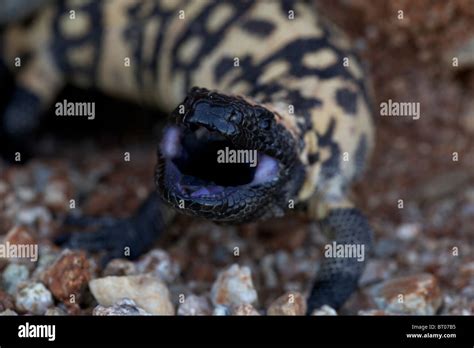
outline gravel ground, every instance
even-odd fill
[[[50,242],[54,237],[68,230],[60,223],[72,198],[77,199],[77,211],[91,215],[125,217],[131,214],[151,190],[156,138],[155,112],[91,92],[82,92],[69,88],[59,99],[96,101],[98,119],[93,123],[81,120],[66,121],[55,119],[51,111],[47,114],[46,125],[36,143],[37,157],[21,167],[0,162],[0,236],[4,243],[39,244],[40,254],[38,262],[0,259],[0,314],[31,314],[62,315],[66,314],[123,315],[151,314],[208,315],[292,315],[305,313],[305,297],[322,258],[321,250],[327,240],[316,225],[297,215],[264,223],[239,226],[219,226],[206,221],[180,216],[149,252],[137,261],[113,260],[104,269],[98,266],[99,255],[88,255],[78,251],[60,250]],[[474,314],[474,64],[474,9],[471,1],[386,1],[341,0],[320,2],[320,8],[354,38],[357,48],[367,65],[374,87],[377,139],[376,149],[366,175],[354,188],[354,201],[367,215],[375,231],[375,250],[360,284],[360,290],[337,312],[327,306],[317,310],[314,315],[354,314],[369,315],[414,314]],[[388,100],[421,102],[421,116],[419,120],[380,117],[378,104]],[[452,57],[458,57],[459,67],[452,67]],[[130,151],[131,161],[125,162],[122,155]],[[134,116],[135,123],[129,128],[130,115]],[[398,20],[399,10],[403,11],[404,20]],[[101,121],[101,115],[107,115],[107,121]]]

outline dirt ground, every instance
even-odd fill
[[[366,65],[373,87],[376,133],[376,147],[365,176],[354,187],[354,202],[368,217],[375,232],[375,248],[360,289],[341,310],[340,314],[356,314],[360,311],[378,308],[371,295],[373,286],[407,275],[431,274],[439,285],[442,304],[438,314],[474,314],[474,7],[471,0],[435,1],[424,0],[388,1],[337,0],[318,2],[318,8],[353,38],[357,51]],[[39,156],[24,166],[9,166],[0,161],[0,237],[20,222],[26,223],[29,234],[46,247],[53,237],[65,231],[57,217],[67,211],[69,197],[77,197],[83,214],[129,216],[152,188],[152,175],[155,162],[155,145],[159,127],[153,123],[153,111],[90,92],[81,92],[70,88],[57,100],[96,100],[97,113],[113,110],[118,122],[101,126],[57,121],[51,114],[37,143]],[[262,310],[287,291],[308,292],[322,256],[321,248],[327,241],[316,226],[296,216],[264,223],[239,226],[218,226],[206,221],[180,216],[157,243],[155,247],[165,250],[180,270],[168,284],[174,304],[181,293],[208,296],[218,273],[235,263],[249,267],[258,298],[255,308]],[[420,102],[421,117],[417,120],[395,117],[381,117],[379,104],[388,100]],[[79,311],[70,309],[70,313],[90,313],[92,307],[86,300]],[[126,125],[131,113],[137,119],[131,130]],[[123,162],[123,151],[131,151],[132,162]],[[238,245],[240,256],[234,256],[233,251]],[[457,58],[458,65],[453,67],[453,58]],[[8,265],[0,262],[0,270]]]

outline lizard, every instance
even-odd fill
[[[131,217],[101,224],[94,233],[74,232],[59,240],[62,245],[92,251],[106,250],[109,257],[123,257],[124,246],[130,246],[131,258],[139,257],[164,231],[177,212],[228,224],[239,224],[277,217],[299,210],[322,227],[339,245],[363,245],[367,254],[372,244],[372,230],[366,217],[355,207],[350,198],[350,186],[363,172],[374,144],[374,129],[372,121],[370,86],[362,65],[345,35],[306,1],[217,1],[59,0],[47,4],[24,21],[9,23],[1,30],[0,60],[15,76],[16,86],[2,119],[2,138],[20,145],[38,126],[42,114],[66,83],[85,88],[93,87],[111,95],[148,103],[170,115],[169,125],[165,127],[157,151],[157,161],[154,179],[156,188]],[[308,314],[325,304],[339,309],[357,287],[366,262],[350,257],[325,257],[322,262],[307,299]],[[255,151],[258,161],[254,168],[246,163],[231,166],[216,162],[216,151],[223,149]],[[68,222],[90,224],[95,218],[83,216]]]

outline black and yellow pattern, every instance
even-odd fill
[[[340,243],[370,243],[370,229],[364,218],[352,206],[347,197],[350,184],[361,172],[373,145],[373,130],[368,89],[361,66],[345,36],[318,14],[311,5],[303,1],[210,1],[68,0],[51,3],[27,21],[6,27],[2,35],[1,59],[17,76],[17,91],[5,115],[4,126],[6,133],[13,137],[31,132],[41,111],[50,104],[64,84],[71,83],[85,88],[94,87],[113,95],[148,103],[168,112],[181,105],[185,105],[185,115],[195,114],[199,98],[213,107],[218,99],[221,106],[226,104],[229,112],[240,115],[241,119],[228,121],[243,138],[235,141],[234,133],[227,135],[237,147],[257,149],[279,160],[281,166],[277,183],[252,190],[237,189],[237,196],[206,200],[177,194],[166,179],[166,165],[161,155],[157,171],[157,180],[159,191],[164,200],[179,210],[219,221],[236,223],[285,214],[289,200],[304,207],[312,217],[326,222]],[[355,260],[336,261],[327,259],[309,302],[311,309],[323,304],[340,306],[355,287],[363,267]],[[150,207],[142,209],[140,225],[156,212],[157,203],[150,203]],[[77,237],[72,245],[83,246],[90,242]],[[175,111],[179,124],[187,123]],[[23,108],[25,99],[34,107]],[[21,67],[14,65],[21,58]],[[206,126],[216,126],[210,120]],[[113,248],[120,249],[116,241]],[[138,249],[146,248],[145,242]]]

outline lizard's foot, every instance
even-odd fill
[[[101,262],[105,263],[114,258],[127,258],[134,259],[138,257],[147,249],[147,245],[144,245],[140,231],[139,225],[135,218],[118,219],[108,218],[82,217],[73,217],[69,216],[65,221],[66,225],[77,226],[82,228],[91,226],[98,227],[95,231],[90,233],[78,231],[68,234],[59,236],[55,243],[73,249],[83,249],[92,252],[106,252]]]
[[[104,264],[111,259],[116,258],[123,258],[136,259],[144,252],[150,248],[157,237],[163,229],[165,225],[166,216],[163,212],[163,207],[155,194],[152,194],[142,205],[136,214],[129,218],[121,219],[117,219],[110,217],[79,217],[70,215],[65,220],[65,225],[76,226],[83,228],[88,227],[96,227],[95,231],[90,233],[77,231],[72,233],[60,236],[56,240],[57,244],[73,249],[83,249],[92,252],[97,252],[104,251],[105,254],[102,260]]]
[[[341,258],[332,256],[324,259],[314,284],[307,302],[308,306],[308,314],[323,305],[328,305],[335,309],[339,309],[354,291],[357,289],[358,281],[364,269],[367,258],[371,248],[372,238],[372,231],[366,218],[356,209],[339,208],[331,211],[327,218],[322,221],[322,226],[329,229],[334,235],[334,241],[337,245],[348,246],[353,250],[359,250],[361,255],[345,255]]]

